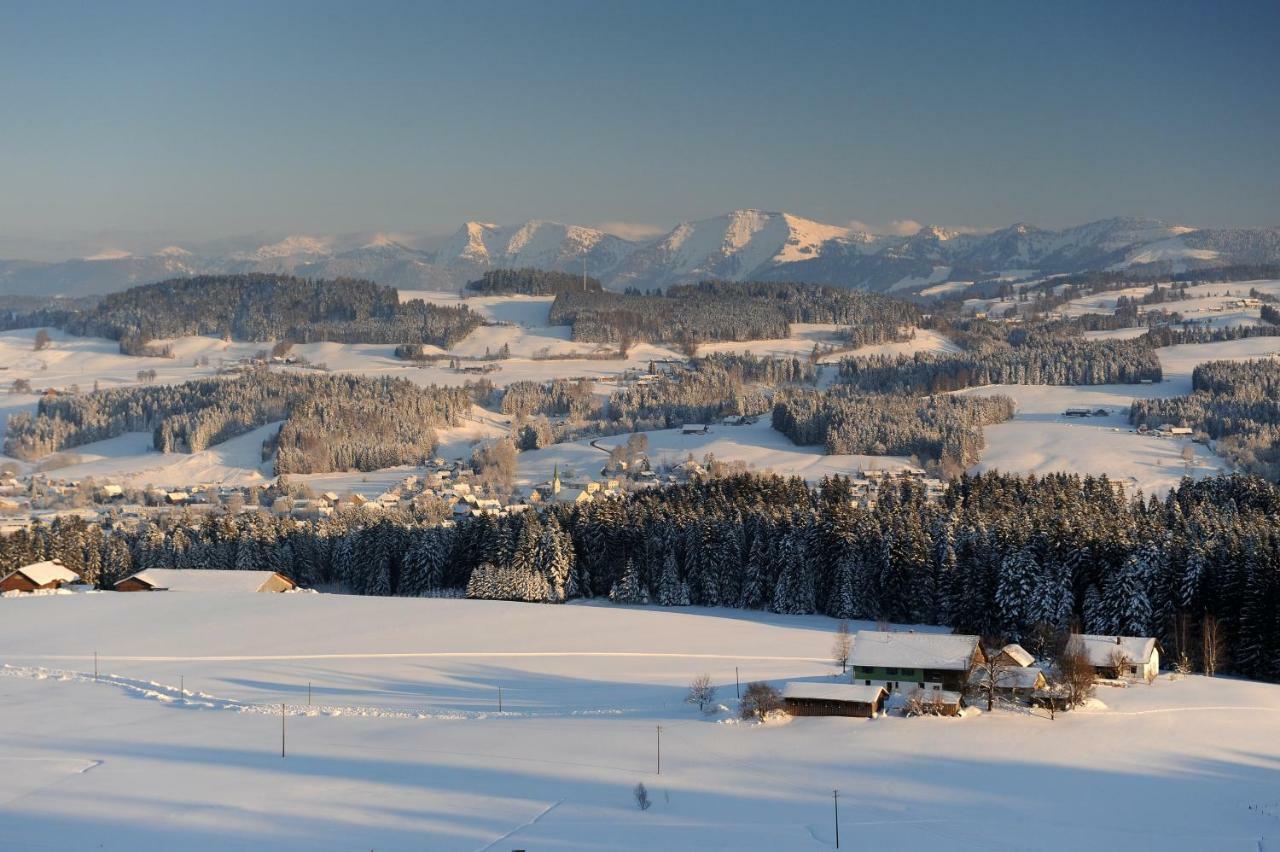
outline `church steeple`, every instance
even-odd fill
[[[553,477],[551,482],[553,495],[561,492],[561,481],[558,472],[558,462],[553,469]]]

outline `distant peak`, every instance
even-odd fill
[[[159,257],[180,257],[191,256],[191,252],[179,246],[173,245],[161,248],[154,254]]]
[[[132,257],[132,253],[127,251],[115,249],[108,249],[84,258],[87,261],[104,261],[125,259]]]

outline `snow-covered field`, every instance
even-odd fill
[[[1232,303],[1249,297],[1251,289],[1267,294],[1280,296],[1280,280],[1256,280],[1252,281],[1201,284],[1187,287],[1187,299],[1157,303],[1140,309],[1144,311],[1164,311],[1180,313],[1186,318],[1213,327],[1236,325],[1255,325],[1259,323],[1259,309],[1237,307]],[[1063,315],[1074,316],[1089,313],[1113,314],[1119,297],[1139,299],[1151,292],[1151,287],[1136,287],[1098,293],[1072,300],[1061,308]]]
[[[784,475],[797,475],[813,482],[832,474],[848,475],[856,471],[871,469],[890,470],[910,465],[907,458],[895,456],[825,455],[821,446],[796,446],[785,436],[771,428],[770,418],[766,415],[753,424],[734,426],[713,424],[705,435],[684,435],[679,428],[641,432],[649,441],[648,457],[655,469],[677,464],[691,457],[700,462],[709,454],[723,461],[735,460],[745,462],[750,469],[760,472],[770,471]],[[519,474],[522,479],[535,483],[548,480],[555,469],[596,477],[607,458],[606,451],[593,447],[589,441],[583,440],[520,453]],[[596,439],[596,444],[606,449],[627,443],[627,434]]]
[[[745,680],[832,680],[830,619],[719,610],[667,610],[310,595],[101,594],[0,599],[0,847],[8,849],[588,850],[603,849],[833,849],[833,789],[838,789],[842,848],[992,850],[1266,850],[1279,839],[1280,686],[1195,677],[1098,692],[1106,708],[1048,718],[1012,710],[955,719],[800,718],[783,725],[735,724],[727,711],[705,718],[681,699],[692,676],[710,672],[724,704],[733,705],[735,667]],[[639,811],[631,790],[643,781],[654,805]],[[288,757],[280,757],[283,702]]]

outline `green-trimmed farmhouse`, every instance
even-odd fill
[[[986,659],[977,636],[905,632],[860,631],[855,634],[850,660],[853,670],[853,683],[868,686],[882,686],[888,691],[928,690],[961,692],[967,687],[971,671]]]

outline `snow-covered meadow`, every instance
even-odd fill
[[[0,847],[18,849],[653,849],[828,849],[834,846],[833,788],[839,790],[841,846],[854,848],[1259,850],[1280,839],[1280,686],[1195,677],[1098,692],[1106,708],[1048,717],[1012,709],[952,719],[799,718],[786,724],[738,724],[727,711],[704,717],[682,699],[690,678],[707,671],[726,706],[733,705],[735,666],[743,679],[832,681],[830,619],[716,610],[666,610],[317,595],[100,594],[0,599],[0,811]],[[631,796],[637,782],[647,785],[654,805],[641,812]],[[287,757],[280,757],[283,702]]]

